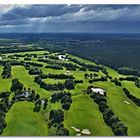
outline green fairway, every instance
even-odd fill
[[[3,69],[0,65],[0,92],[10,90],[11,84],[12,79],[2,79],[1,74]]]
[[[128,126],[128,133],[131,137],[131,135],[136,136],[140,135],[140,125],[139,120],[140,112],[140,108],[134,104],[131,100],[126,97],[123,91],[120,87],[115,86],[113,83],[109,82],[97,82],[99,83],[94,83],[95,86],[98,86],[103,88],[107,91],[108,101],[109,106],[111,107],[113,111],[122,121],[123,122]],[[123,101],[127,101],[131,104],[127,104]]]
[[[102,115],[98,110],[98,105],[93,102],[87,95],[81,95],[79,96],[74,96],[73,98],[73,102],[70,110],[65,112],[65,123],[68,128],[69,128],[71,135],[76,136],[77,133],[71,128],[73,126],[80,129],[80,130],[87,129],[91,132],[91,135],[96,136],[105,136],[109,135],[109,136],[113,135],[111,130],[104,122]]]
[[[31,52],[21,52],[15,54],[37,54],[37,57],[24,61],[27,62],[41,63],[44,67],[40,67],[36,65],[30,65],[31,68],[36,68],[42,71],[43,74],[60,74],[71,75],[76,78],[73,80],[82,80],[84,83],[78,83],[74,85],[74,89],[65,89],[61,91],[60,89],[56,90],[49,90],[46,88],[41,88],[38,82],[34,82],[35,76],[39,76],[40,73],[35,75],[30,75],[22,64],[18,65],[11,65],[11,77],[4,79],[0,76],[0,92],[9,91],[12,84],[12,79],[17,78],[23,84],[26,89],[30,88],[31,90],[35,90],[36,95],[38,93],[41,99],[46,98],[48,99],[48,103],[47,108],[38,112],[33,112],[34,104],[30,102],[24,101],[16,102],[12,107],[6,114],[5,118],[7,123],[6,127],[1,135],[4,136],[43,136],[54,135],[57,131],[48,127],[49,113],[52,110],[60,109],[64,111],[64,122],[63,120],[64,127],[68,129],[70,136],[76,136],[77,132],[73,131],[75,130],[70,127],[75,127],[81,130],[87,129],[91,132],[90,136],[113,136],[114,134],[109,126],[104,122],[103,114],[99,111],[99,107],[90,96],[86,94],[87,87],[91,86],[99,87],[103,89],[107,92],[107,102],[108,106],[112,109],[113,113],[128,127],[128,136],[140,136],[140,123],[139,119],[140,113],[140,107],[139,107],[127,97],[123,91],[123,87],[125,87],[136,97],[140,98],[140,88],[136,87],[134,82],[126,81],[121,81],[122,86],[118,86],[114,83],[107,77],[107,81],[101,82],[101,81],[90,83],[88,81],[96,77],[89,78],[91,77],[85,78],[85,74],[97,74],[97,78],[101,78],[102,76],[106,76],[102,70],[98,72],[86,70],[87,71],[80,71],[78,67],[76,70],[68,70],[67,67],[62,66],[62,70],[59,70],[51,68],[45,68],[45,66],[49,64],[37,61],[39,57],[44,57],[48,51],[35,51]],[[50,103],[50,98],[52,94],[57,93],[63,91],[70,92],[72,101],[70,108],[66,111],[67,110],[62,109],[62,105],[60,100],[54,103]],[[56,78],[50,78],[42,79],[47,85],[45,86],[55,85],[59,82],[63,84],[65,83],[66,79]],[[115,78],[126,77],[125,75],[121,75],[116,71],[110,68],[105,66],[106,70],[113,79]],[[78,57],[67,53],[67,55],[78,60],[79,61],[88,64],[96,65],[94,62],[87,60]],[[82,67],[72,61],[58,60],[57,57],[49,60],[58,63],[62,62],[65,63],[71,63],[80,67]],[[57,53],[50,53],[48,59],[51,55],[54,56],[60,55]],[[23,61],[25,57],[18,57],[18,61]],[[3,72],[3,66],[0,66],[0,74]],[[14,92],[12,92],[9,99],[12,99]],[[8,56],[16,53],[9,53],[11,54],[5,54]],[[10,58],[5,58],[5,60],[13,60]],[[129,104],[125,103],[128,102]]]
[[[122,84],[124,87],[128,88],[131,93],[135,96],[139,98],[140,98],[140,89],[137,87],[136,87],[134,82],[128,81],[123,81]]]
[[[30,88],[36,91],[40,96],[45,97],[49,97],[51,93],[50,92],[45,90],[41,88],[40,88],[38,84],[34,82],[34,76],[28,74],[27,70],[24,70],[26,69],[22,66],[15,66],[13,67],[12,68],[12,73],[13,77],[17,78],[24,84],[26,88]]]
[[[27,102],[17,102],[19,103],[15,103],[11,109],[6,115],[6,121],[8,125],[7,126],[4,130],[2,136],[47,136],[48,133],[47,126],[41,114],[33,112],[33,107],[34,107],[33,103]]]

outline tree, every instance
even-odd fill
[[[38,94],[36,94],[34,101],[38,100],[40,97],[40,95]]]
[[[55,135],[58,136],[69,136],[69,130],[68,129],[63,127],[59,127],[59,129],[58,127]]]
[[[64,84],[66,89],[71,90],[75,88],[75,82],[72,80],[66,80]]]
[[[16,78],[12,80],[12,85],[10,89],[12,92],[19,91],[17,90],[22,91],[23,87],[23,84],[19,82],[20,81]]]
[[[107,104],[105,103],[107,102],[101,101],[99,104],[99,109],[102,113],[108,108],[109,108]]]
[[[58,110],[52,110],[50,111],[49,120],[53,121],[51,122],[53,123],[57,123],[58,124],[64,121],[64,112],[60,109],[56,109]]]
[[[48,104],[48,99],[46,99],[48,98],[44,99],[44,103],[45,101],[43,109],[46,109]]]

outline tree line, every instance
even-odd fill
[[[102,66],[101,66],[90,64],[85,63],[81,62],[78,60],[69,56],[68,55],[68,59],[72,61],[77,64],[83,66],[79,69],[85,71],[88,69],[90,71],[100,72],[99,71],[99,70],[103,70],[106,71],[103,69],[106,69]]]
[[[43,88],[50,91],[53,90],[64,90],[65,88],[69,90],[71,90],[75,88],[75,85],[80,81],[76,81],[76,83],[74,80],[70,79],[66,79],[64,83],[60,83],[60,82],[54,84],[50,84],[43,81],[40,76],[36,76],[34,80],[34,82],[38,83],[40,86],[40,88]]]
[[[120,81],[125,81],[123,80],[131,81],[135,82],[136,87],[140,88],[140,81],[138,77],[136,76],[129,76],[127,77],[123,78],[125,77],[120,77],[120,79],[119,77]]]
[[[42,106],[43,106],[43,109],[46,109],[48,103],[48,99],[46,98],[41,99],[39,94],[36,94],[35,91],[30,89],[31,88],[27,89],[26,89],[22,83],[16,78],[12,80],[12,84],[10,89],[12,93],[13,91],[14,93],[11,103],[14,104],[15,102],[22,101],[29,101],[33,103],[34,103],[35,106],[33,110],[34,112],[38,112],[40,111]]]
[[[63,123],[64,119],[64,111],[60,110],[62,109],[59,109],[55,110],[51,110],[49,114],[49,119],[48,128],[55,128],[55,134],[53,135],[58,136],[69,136],[69,130],[66,128],[65,128]]]
[[[140,106],[140,98],[138,98],[131,94],[129,90],[127,88],[123,88],[123,90],[126,96],[131,100],[138,106]]]
[[[9,101],[9,97],[11,93],[8,91],[4,92],[1,92],[0,95],[0,134],[4,133],[3,132],[3,130],[7,125],[7,124],[5,120],[5,117],[7,112],[11,107],[11,105]]]
[[[128,129],[127,126],[126,127],[116,115],[115,117],[115,115],[108,105],[107,104],[106,96],[102,95],[98,93],[95,93],[90,89],[94,87],[93,86],[89,86],[87,90],[87,94],[94,100],[94,102],[98,104],[100,112],[102,113],[103,117],[104,120],[107,125],[110,126],[114,134],[114,135],[119,136],[126,136],[128,135],[127,132]]]
[[[72,75],[60,74],[53,74],[50,73],[46,74],[40,74],[41,79],[51,78],[56,79],[74,79],[76,78]]]
[[[55,93],[51,95],[51,97],[50,102],[53,103],[60,102],[62,107],[62,109],[66,110],[70,110],[69,109],[72,103],[71,93],[69,92],[58,92],[60,93]]]
[[[140,77],[140,73],[139,70],[125,67],[120,67],[122,68],[118,68],[118,70],[117,70],[119,74],[128,75],[132,75]]]
[[[48,66],[45,66],[49,68],[50,66],[54,66],[57,65],[57,66],[62,68],[62,67],[65,67],[67,70],[76,70],[76,68],[79,68],[80,67],[72,63],[58,62],[50,59],[39,59],[37,61],[39,61],[39,62],[45,62],[45,63],[50,64]],[[49,67],[48,66],[49,66]]]
[[[6,62],[4,65],[2,74],[1,75],[3,79],[10,78],[12,77],[11,70],[11,66],[10,62]]]

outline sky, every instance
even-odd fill
[[[67,32],[77,32],[100,33],[140,33],[140,5],[0,5],[0,33],[13,33],[17,32],[22,33],[32,33],[34,32],[39,33],[56,32],[54,33]]]

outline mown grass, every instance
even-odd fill
[[[3,70],[3,68],[4,67],[0,66],[0,92],[7,91],[9,91],[11,86],[11,83],[12,79],[11,78],[7,79],[2,79],[1,74]]]
[[[111,107],[116,116],[118,116],[123,123],[128,127],[128,135],[131,136],[139,136],[140,134],[140,124],[139,120],[140,112],[140,107],[139,107],[133,103],[130,99],[126,97],[121,87],[119,87],[110,82],[95,82],[94,85],[105,89],[107,92],[107,98],[109,106]],[[128,101],[130,104],[123,103],[125,102],[123,101]]]
[[[72,94],[72,99],[73,101],[70,110],[65,111],[65,119],[64,123],[66,128],[70,129],[70,135],[75,136],[76,134],[72,128],[71,130],[71,126],[74,126],[82,130],[86,128],[90,130],[93,136],[112,136],[113,134],[111,130],[104,122],[102,115],[99,110],[97,104],[87,95],[83,95],[84,91],[86,90],[89,85],[100,87],[107,91],[107,98],[108,104],[113,111],[128,128],[128,134],[131,136],[136,136],[140,135],[140,123],[139,119],[140,113],[140,108],[134,104],[131,100],[126,97],[122,89],[123,86],[127,88],[131,91],[135,97],[140,97],[140,89],[135,86],[134,82],[123,81],[122,83],[122,87],[117,86],[109,81],[105,82],[95,82],[92,84],[88,83],[89,79],[85,79],[84,76],[85,73],[95,73],[88,71],[85,72],[77,70],[75,71],[71,71],[70,74],[74,76],[76,80],[83,80],[84,84],[77,84],[74,90],[70,90]],[[17,102],[12,108],[6,115],[7,126],[4,131],[3,135],[8,136],[20,135],[25,136],[44,136],[48,135],[47,127],[43,114],[39,113],[35,113],[32,111],[33,107],[33,104],[28,102]],[[52,93],[42,88],[36,83],[34,81],[35,76],[29,75],[27,70],[22,66],[12,66],[12,78],[9,79],[2,79],[0,75],[0,92],[10,90],[11,82],[13,78],[18,78],[21,83],[23,83],[26,88],[30,88],[34,90],[42,97],[46,97],[49,99]],[[42,70],[44,74],[52,73],[53,74],[63,74],[67,71],[65,68],[62,70],[56,70],[49,68],[44,68],[47,64],[43,62],[37,62],[37,58],[32,58],[31,61],[43,64]],[[110,68],[106,67],[110,75],[114,78],[119,78],[125,75],[120,75],[114,70]],[[60,103],[53,104],[49,103],[46,117],[49,111],[53,109],[58,109],[62,107]],[[51,83],[53,84],[58,82],[63,82],[66,80],[57,80],[48,78],[43,80],[47,83]],[[82,62],[96,65],[93,62],[71,55],[70,56],[77,59]],[[29,52],[19,53],[22,54],[31,53],[35,53],[39,55],[43,55],[45,51],[40,51],[38,52]],[[104,75],[100,70],[99,77]],[[127,100],[130,104],[123,103]],[[0,73],[2,72],[2,68],[0,65]],[[23,58],[18,59],[23,61]]]
[[[40,113],[33,112],[33,110],[34,104],[30,102],[25,102],[26,101],[22,102],[18,102],[14,104],[10,110],[6,115],[6,121],[8,125],[7,126],[4,130],[2,136],[47,136],[48,132],[48,129],[46,123],[43,118],[42,114]]]
[[[13,66],[12,69],[12,75],[14,78],[18,78],[21,83],[23,83],[23,85],[27,88],[31,88],[31,89],[36,91],[36,93],[37,93],[42,97],[50,97],[51,93],[50,92],[45,90],[46,89],[40,88],[40,86],[36,83],[34,81],[34,77],[36,76],[30,75],[29,75],[27,70],[22,66]]]
[[[87,129],[91,132],[91,135],[96,136],[109,136],[113,135],[111,130],[104,122],[102,115],[98,110],[98,105],[94,103],[94,102],[91,98],[86,95],[81,95],[77,96],[73,96],[73,102],[71,106],[70,110],[66,111],[65,114],[65,125],[70,131],[70,135],[76,136],[77,132],[74,131],[71,127],[73,126],[80,129],[80,130]]]

